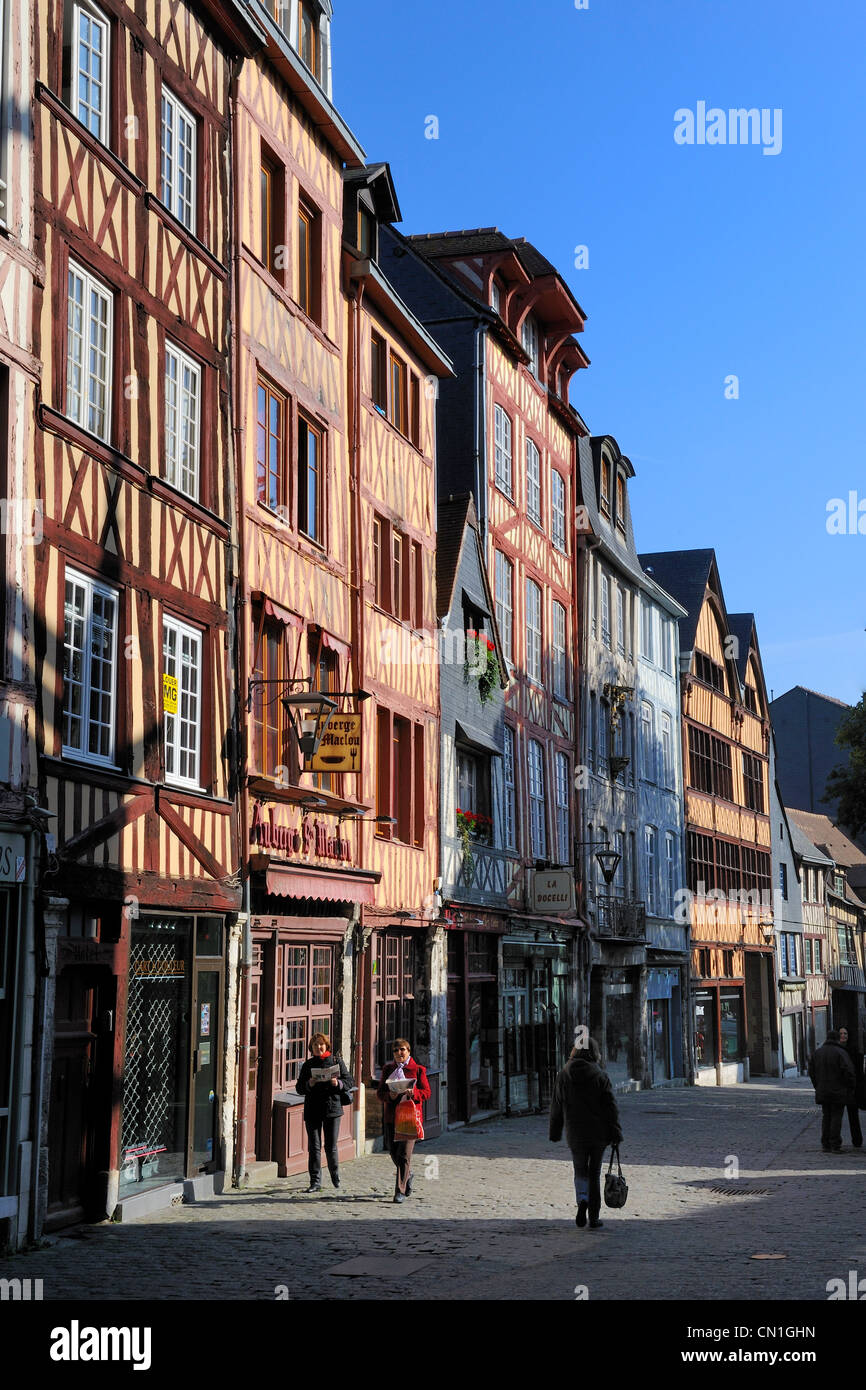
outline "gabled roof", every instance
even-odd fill
[[[436,594],[437,616],[441,619],[451,612],[455,601],[456,581],[460,566],[464,543],[470,538],[475,547],[481,584],[490,622],[490,635],[496,649],[503,686],[508,686],[507,665],[495,616],[495,602],[485,560],[484,550],[478,527],[478,519],[472,492],[452,495],[437,502],[437,547],[436,568],[437,590]]]
[[[694,649],[697,627],[705,597],[706,589],[715,564],[715,553],[713,549],[701,549],[648,553],[641,553],[638,558],[644,571],[651,569],[653,579],[681,603],[686,610],[686,616],[680,620],[680,644],[682,652],[690,652]]]
[[[799,684],[775,698],[774,704],[797,692],[801,692],[831,704],[837,705],[845,709],[851,709],[850,704],[835,697],[824,694],[810,689]]]
[[[785,809],[789,827],[793,849],[798,856],[811,862],[821,864],[828,867],[832,864],[832,860],[816,847],[798,823],[797,817],[805,813],[799,812],[786,807]]]
[[[737,667],[741,685],[745,685],[746,671],[755,628],[754,614],[749,613],[741,614],[728,614],[728,627],[730,634],[736,638],[737,652]]]
[[[841,867],[858,869],[866,868],[866,854],[837,826],[826,815],[798,810],[789,813],[814,845]]]

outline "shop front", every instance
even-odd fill
[[[732,983],[709,984],[703,983],[692,992],[692,999],[696,1076],[696,1084],[716,1084],[747,1079],[743,1074],[746,1057],[743,986]]]
[[[499,941],[507,926],[502,918],[473,913],[473,927],[465,928],[454,919],[464,917],[463,913],[453,914],[447,925],[447,958],[448,980],[447,1015],[448,1123],[458,1124],[499,1109],[501,1077],[499,1012]]]
[[[501,1105],[507,1115],[539,1109],[549,1102],[555,1078],[571,1051],[572,1029],[569,995],[569,977],[573,947],[573,929],[567,925],[540,918],[535,921],[513,922],[502,942],[501,996],[503,1039],[502,1051],[503,1073],[500,1087]]]
[[[647,971],[646,993],[647,997],[646,1011],[648,1036],[647,1054],[651,1084],[655,1087],[681,1081],[683,1077],[682,1010],[682,966],[652,966]]]

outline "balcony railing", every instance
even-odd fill
[[[866,979],[863,968],[859,965],[844,963],[831,963],[829,971],[829,981],[832,986],[839,988],[851,988],[859,990],[866,990]]]
[[[471,847],[471,865],[467,866],[459,842],[446,839],[444,843],[443,886],[446,895],[454,894],[465,901],[476,902],[481,905],[490,899],[506,900],[512,869],[513,860],[502,851],[487,845],[480,841],[473,841]]]
[[[598,897],[596,904],[596,923],[597,935],[601,938],[641,941],[646,939],[646,907],[643,901],[622,899],[613,897]]]

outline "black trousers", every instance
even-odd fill
[[[319,1121],[304,1121],[308,1139],[308,1169],[311,1182],[319,1182],[321,1178],[321,1137],[324,1130],[324,1144],[327,1164],[332,1181],[338,1174],[338,1138],[341,1121],[341,1115]]]
[[[859,1110],[856,1103],[852,1103],[846,1106],[852,1144],[855,1146],[862,1146],[863,1138],[859,1116]]]
[[[395,1138],[395,1127],[393,1123],[384,1122],[384,1140],[396,1169],[396,1177],[395,1194],[400,1193],[405,1195],[407,1184],[411,1176],[411,1162],[416,1140],[401,1140]]]
[[[841,1129],[843,1113],[845,1108],[843,1104],[826,1103],[822,1104],[822,1129],[821,1140],[823,1148],[837,1149],[841,1147]]]
[[[589,1144],[572,1149],[574,1173],[575,1193],[577,1202],[584,1200],[588,1202],[589,1217],[598,1218],[601,1206],[601,1188],[600,1177],[606,1144]]]

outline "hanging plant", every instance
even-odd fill
[[[484,634],[471,629],[466,631],[466,678],[474,677],[477,681],[479,698],[483,706],[491,699],[500,679],[500,666],[496,655],[494,643]]]
[[[467,881],[471,881],[474,865],[474,857],[472,849],[473,832],[472,827],[472,813],[463,812],[460,808],[456,808],[457,836],[461,844],[463,874]]]

